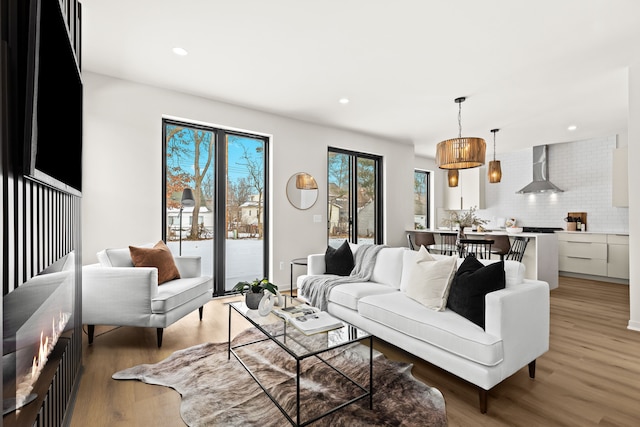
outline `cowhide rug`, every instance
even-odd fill
[[[181,417],[190,426],[286,426],[290,424],[233,355],[228,361],[226,343],[206,343],[178,351],[159,363],[138,365],[115,373],[112,378],[118,380],[136,379],[151,384],[170,387],[182,394]],[[374,383],[373,410],[369,410],[369,400],[365,398],[315,422],[312,426],[447,426],[447,421],[444,399],[440,391],[415,379],[411,373],[412,364],[387,360],[382,354],[374,350]],[[295,421],[295,360],[269,339],[268,341],[236,349],[247,364]],[[313,356],[301,362],[302,377],[301,386],[301,422],[304,422],[334,406],[362,393]],[[369,347],[357,343],[332,351],[325,359],[368,389]],[[232,343],[246,342],[263,337],[256,329],[248,329],[236,337]]]

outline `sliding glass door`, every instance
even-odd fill
[[[266,213],[266,139],[244,135],[224,133],[224,143],[221,147],[226,157],[227,170],[224,179],[226,185],[218,191],[226,193],[225,206],[219,206],[220,211],[225,211],[224,245],[219,248],[225,252],[225,290],[228,291],[240,281],[249,281],[267,276],[266,245],[265,227]]]
[[[369,154],[353,152],[329,147],[328,158],[328,186],[329,190],[328,205],[328,244],[334,247],[339,246],[345,239],[355,243],[382,243],[382,204],[381,192],[382,186],[381,157]]]
[[[163,124],[163,135],[165,159],[163,166],[164,183],[163,200],[165,214],[163,220],[163,238],[175,255],[197,255],[201,257],[203,274],[214,277],[214,295],[222,295],[230,291],[237,282],[265,277],[267,273],[268,246],[267,229],[267,162],[268,138],[164,119]]]

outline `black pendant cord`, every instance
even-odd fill
[[[462,130],[461,121],[461,102],[459,102],[459,112],[458,116],[459,132],[459,139],[461,139],[461,128]]]
[[[493,160],[495,163],[496,159],[496,133],[500,130],[498,129],[492,129],[491,131],[493,134],[493,149],[494,153],[493,154]]]

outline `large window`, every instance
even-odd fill
[[[354,243],[382,243],[382,184],[381,157],[363,153],[358,153],[329,147],[328,156],[328,244],[334,247],[339,246],[345,239]]]
[[[430,192],[430,182],[431,174],[429,171],[419,170],[414,170],[414,228],[417,230],[424,229],[428,229],[430,225],[431,195]]]
[[[265,234],[267,220],[267,162],[268,138],[164,119],[163,123],[164,147],[164,206],[163,237],[175,255],[201,255],[203,274],[214,277],[214,295],[221,295],[228,292],[240,281],[248,281],[267,276],[268,240]],[[191,189],[196,203],[192,206],[181,203],[185,188]]]

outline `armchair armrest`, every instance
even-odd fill
[[[312,254],[308,255],[307,260],[307,275],[321,275],[326,273],[325,253],[319,254]]]
[[[503,379],[530,363],[549,349],[550,313],[550,307],[549,286],[547,282],[525,279],[519,285],[486,294],[485,327],[486,332],[502,339],[503,343],[504,358]]]
[[[202,276],[201,260],[201,256],[174,256],[174,260],[179,271],[181,278],[191,278],[198,277]]]
[[[155,267],[100,267],[98,263],[82,267],[82,324],[124,325],[148,326],[152,308],[151,301],[158,293],[158,273]]]

